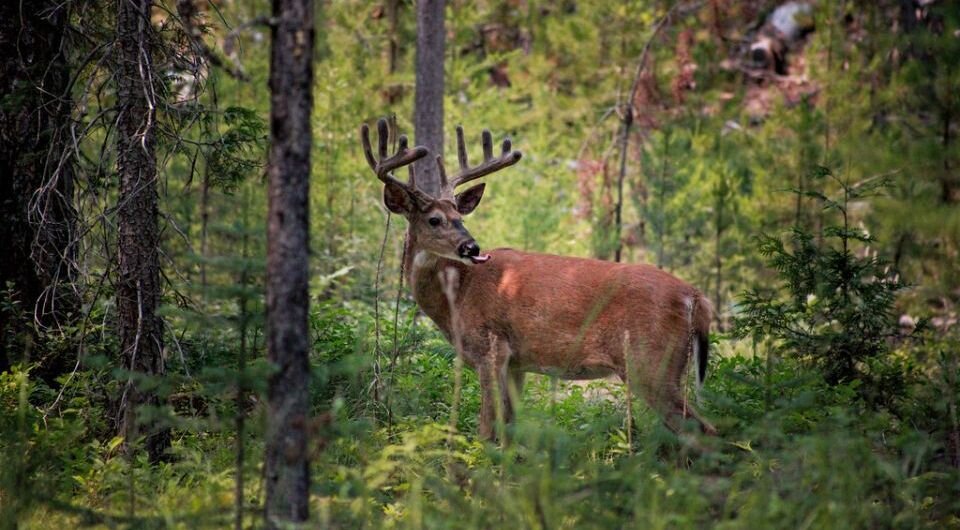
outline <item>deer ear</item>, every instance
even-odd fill
[[[404,215],[410,213],[414,208],[414,200],[407,191],[401,186],[393,182],[385,182],[383,196],[384,204],[392,213]]]
[[[461,193],[456,195],[456,201],[458,212],[462,215],[468,215],[477,207],[482,197],[485,187],[485,183],[481,183],[468,189]]]

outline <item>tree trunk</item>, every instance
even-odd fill
[[[941,139],[943,150],[943,172],[940,179],[941,187],[941,199],[943,203],[950,204],[960,202],[960,183],[952,170],[951,161],[951,143],[952,109],[947,101],[944,109],[942,109],[942,134]]]
[[[388,22],[388,36],[389,40],[388,47],[388,74],[392,75],[396,73],[398,65],[399,49],[398,24],[399,26],[399,10],[401,6],[401,0],[385,0],[384,5]]]
[[[274,0],[270,77],[271,102],[270,125],[271,134],[268,166],[269,190],[267,280],[267,337],[268,357],[274,369],[269,381],[265,467],[266,483],[265,521],[268,528],[277,528],[292,522],[302,522],[308,518],[309,476],[307,441],[309,364],[308,315],[308,242],[309,228],[308,207],[310,166],[314,31],[314,9],[312,0]]]
[[[20,356],[37,337],[30,322],[35,320],[42,328],[64,324],[68,313],[76,314],[78,306],[76,294],[69,286],[75,275],[75,212],[72,206],[73,184],[73,158],[65,147],[63,127],[69,120],[71,101],[67,90],[69,71],[63,41],[68,8],[50,0],[32,2],[0,2],[0,177],[0,292],[10,288],[14,299],[21,304],[22,312],[0,310],[0,373],[13,363],[28,360]],[[69,361],[63,352],[48,351],[41,346],[29,362],[40,362],[35,374],[49,383],[68,369]]]
[[[617,197],[614,209],[615,248],[614,255],[614,262],[621,262],[623,245],[622,226],[623,190],[627,169],[627,159],[630,133],[634,118],[633,109],[632,104],[627,106],[624,115],[622,129],[621,146],[618,179],[617,180]]]
[[[135,380],[139,377],[157,377],[163,375],[164,368],[161,354],[163,345],[162,321],[157,312],[161,297],[159,246],[157,174],[155,149],[156,99],[152,53],[155,35],[150,24],[151,0],[119,0],[117,8],[116,72],[118,113],[117,132],[117,166],[120,183],[120,193],[117,211],[118,233],[119,277],[116,289],[118,321],[122,356],[132,374],[124,391],[122,433],[130,444],[140,434],[146,435],[145,448],[152,463],[159,461],[170,444],[170,429],[155,422],[137,422],[137,409],[142,406],[158,406],[160,400],[154,391],[142,391]]]
[[[434,158],[443,155],[444,99],[444,59],[445,39],[444,16],[445,0],[417,0],[417,23],[416,76],[414,122],[416,144],[426,146],[432,155],[415,162],[418,188],[434,196],[438,196],[440,191],[439,171]]]
[[[720,190],[715,205],[714,264],[715,274],[714,315],[717,325],[717,329],[721,332],[725,330],[723,318],[723,307],[722,303],[723,283],[722,238],[725,227],[723,217],[724,209],[726,205],[726,186],[724,185]]]

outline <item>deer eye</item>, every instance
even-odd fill
[[[432,226],[435,227],[439,226],[442,222],[442,219],[439,217],[432,217],[428,219],[428,223]]]

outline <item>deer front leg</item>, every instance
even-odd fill
[[[482,440],[494,441],[495,435],[494,429],[496,421],[496,401],[499,397],[499,393],[496,388],[497,375],[492,362],[481,362],[478,367],[478,375],[480,384],[481,396],[481,403],[478,426],[478,434]]]
[[[503,371],[504,375],[502,379],[502,398],[504,405],[504,423],[511,424],[515,419],[515,401],[522,399],[522,391],[525,373],[518,369],[511,369],[508,367]]]
[[[478,370],[481,387],[481,406],[479,426],[479,434],[483,439],[492,440],[496,439],[496,426],[501,421],[505,424],[512,423],[514,416],[514,410],[511,395],[511,389],[517,376],[512,373],[508,368],[511,352],[508,344],[491,333],[488,338],[488,355],[479,363]]]

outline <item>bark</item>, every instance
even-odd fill
[[[952,110],[947,102],[946,108],[942,109],[942,132],[941,141],[943,149],[943,172],[940,179],[941,187],[941,199],[943,203],[950,204],[960,202],[960,184],[959,179],[954,174],[951,164],[951,142]]]
[[[30,322],[34,319],[41,329],[66,323],[68,313],[76,314],[78,305],[75,293],[68,285],[75,277],[74,255],[75,213],[72,207],[73,183],[73,158],[65,149],[63,132],[71,111],[71,100],[66,92],[69,79],[69,70],[63,39],[68,9],[51,0],[33,2],[0,2],[0,250],[0,290],[11,289],[15,300],[21,304],[22,312],[0,309],[0,372],[8,369],[11,363],[26,360],[20,354],[32,354],[31,362],[40,362],[34,374],[50,383],[69,368],[65,352],[29,347],[39,338]]]
[[[309,476],[307,441],[309,364],[308,317],[308,243],[309,229],[308,206],[310,166],[314,31],[314,9],[312,0],[274,0],[270,75],[271,107],[270,122],[271,140],[268,165],[269,188],[267,280],[267,337],[268,357],[274,369],[269,381],[265,468],[266,489],[265,520],[267,528],[277,528],[292,522],[302,522],[308,518]]]
[[[236,436],[235,443],[235,488],[234,493],[235,515],[234,526],[235,530],[243,530],[245,499],[244,463],[245,459],[245,421],[247,413],[246,394],[246,372],[248,344],[248,327],[250,320],[250,315],[248,311],[248,293],[244,291],[236,298],[239,309],[239,320],[240,348],[238,354],[236,392],[234,398],[236,412],[235,423]],[[248,222],[249,201],[244,201],[242,221],[241,258],[247,261],[250,257],[248,250],[249,243]],[[245,265],[239,274],[238,283],[244,289],[250,286],[249,270]]]
[[[401,0],[386,0],[384,4],[389,27],[388,30],[389,41],[388,50],[388,74],[392,75],[396,73],[398,64],[399,48],[398,26],[399,22],[399,10],[401,6]]]
[[[117,39],[115,43],[118,116],[117,127],[117,167],[120,183],[120,193],[117,211],[118,235],[118,282],[116,286],[117,314],[122,356],[132,374],[124,393],[122,433],[130,443],[138,436],[145,435],[145,448],[152,463],[159,462],[170,443],[170,428],[153,421],[143,422],[137,420],[138,408],[145,406],[158,406],[160,402],[156,392],[143,390],[134,381],[139,378],[163,376],[164,367],[161,353],[163,348],[162,321],[157,312],[161,299],[156,152],[156,97],[152,56],[154,34],[150,24],[151,0],[117,0]]]
[[[622,257],[623,242],[622,231],[622,218],[623,190],[627,167],[627,158],[630,132],[634,121],[633,105],[631,104],[626,107],[623,119],[619,168],[617,183],[617,198],[614,211],[615,236],[616,236],[614,256],[614,262],[620,262]]]
[[[725,228],[723,216],[726,200],[726,186],[722,186],[718,191],[718,196],[715,205],[715,214],[714,255],[715,281],[714,306],[714,317],[719,331],[724,331],[724,323],[722,318],[723,310],[722,299],[723,271],[722,250],[721,246],[723,233]]]
[[[201,186],[200,209],[201,218],[200,243],[200,274],[201,290],[203,297],[203,302],[207,303],[207,271],[208,249],[208,233],[210,204],[210,190],[209,165],[204,170],[204,174]]]
[[[440,191],[439,171],[434,158],[443,155],[444,99],[444,59],[445,53],[444,0],[418,0],[416,9],[417,15],[416,82],[415,99],[414,122],[416,144],[428,147],[432,155],[423,158],[415,163],[418,187],[434,196],[438,196]]]

